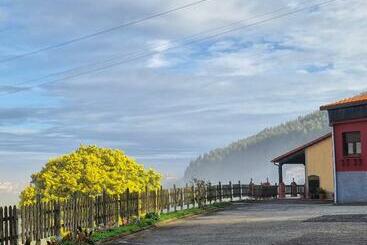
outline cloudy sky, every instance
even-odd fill
[[[358,93],[367,89],[367,2],[362,0],[336,0],[320,6],[314,5],[326,1],[278,0],[207,0],[188,8],[73,43],[31,54],[31,52],[58,44],[190,3],[196,0],[168,0],[40,1],[24,1],[2,0],[0,7],[0,200],[13,200],[17,191],[30,180],[30,174],[38,170],[51,157],[72,151],[81,144],[96,144],[101,146],[119,148],[148,166],[153,166],[172,178],[182,176],[185,168],[191,159],[204,152],[250,135],[262,129],[316,110],[321,104]]]

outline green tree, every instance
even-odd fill
[[[150,189],[160,188],[161,175],[152,169],[145,169],[133,159],[128,157],[120,150],[119,150],[82,145],[75,151],[48,161],[41,171],[32,175],[32,179],[31,186],[25,188],[20,197],[21,201],[21,205],[28,205],[34,203],[37,197],[43,201],[62,200],[69,198],[74,194],[86,195],[92,197],[101,194],[104,190],[111,195],[123,193],[128,187],[130,191],[135,191],[139,192],[145,190],[146,185]]]

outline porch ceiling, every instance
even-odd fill
[[[282,156],[278,158],[276,162],[283,165],[284,164],[305,164],[305,150],[299,150],[301,151],[291,152]]]

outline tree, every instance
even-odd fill
[[[212,181],[217,181],[227,179],[239,178],[243,180],[247,179],[248,181],[252,178],[259,180],[268,177],[275,180],[277,177],[273,168],[269,163],[271,159],[279,155],[329,132],[330,130],[327,113],[318,111],[281,124],[275,127],[267,128],[252,136],[234,142],[225,147],[215,149],[207,153],[202,154],[195,160],[191,161],[185,172],[184,180],[188,181],[194,178],[204,179]],[[255,169],[258,171],[254,172],[250,169]]]
[[[195,178],[192,182],[195,187],[195,202],[199,204],[197,205],[201,208],[205,206],[207,198],[207,190],[208,182],[207,184],[204,180],[200,180]]]
[[[20,195],[22,205],[28,205],[34,203],[38,197],[43,201],[61,200],[65,200],[76,194],[93,197],[98,195],[105,191],[111,195],[123,193],[128,187],[130,191],[142,192],[146,186],[150,189],[157,189],[160,185],[161,175],[152,169],[145,169],[133,159],[128,157],[120,150],[111,149],[92,146],[82,145],[75,151],[48,161],[41,171],[32,175],[31,186],[27,187]]]

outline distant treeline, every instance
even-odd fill
[[[271,128],[267,128],[255,135],[235,142],[223,148],[218,148],[200,156],[195,160],[191,162],[185,172],[185,182],[194,178],[204,179],[215,182],[220,180],[233,179],[239,179],[243,181],[248,181],[252,178],[256,181],[265,181],[268,176],[271,181],[277,181],[277,171],[270,161],[275,157],[318,137],[331,131],[330,130],[326,113],[318,111]]]

